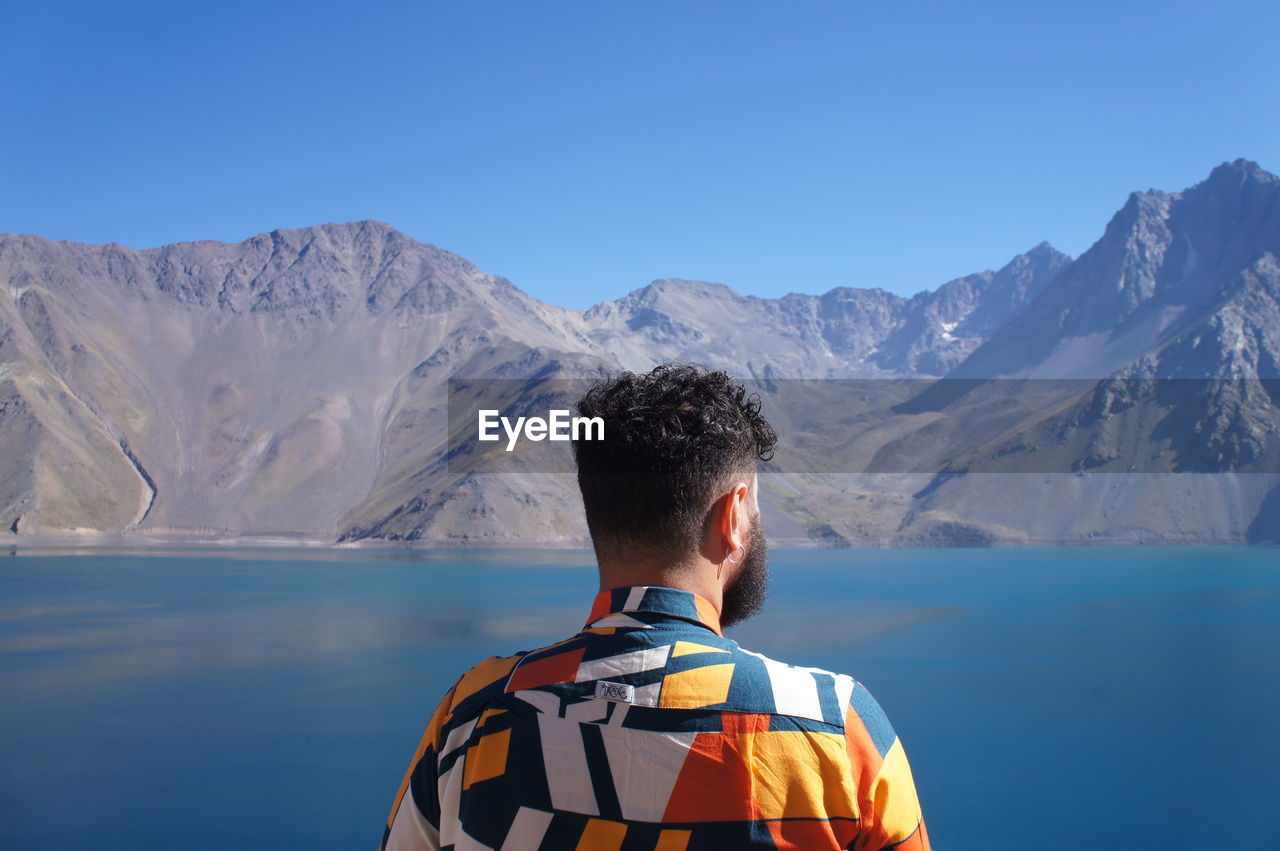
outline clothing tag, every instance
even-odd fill
[[[628,703],[634,703],[635,687],[628,684],[600,681],[596,681],[595,698]]]

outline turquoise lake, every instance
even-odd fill
[[[400,780],[432,708],[463,670],[482,658],[548,644],[580,629],[595,590],[593,559],[588,552],[217,551],[198,554],[0,555],[0,848],[375,848]],[[782,660],[850,673],[865,683],[888,712],[910,759],[936,849],[1014,849],[1280,847],[1273,819],[1280,786],[1280,550],[1270,548],[1068,548],[1050,549],[771,552],[772,592],[765,613],[729,633],[745,646]]]

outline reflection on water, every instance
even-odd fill
[[[594,590],[593,563],[586,552],[218,551],[198,556],[112,553],[0,557],[0,761],[0,847],[368,847],[375,844],[398,780],[433,705],[464,668],[482,658],[552,642],[581,627]],[[785,660],[846,671],[865,681],[885,706],[908,748],[937,845],[948,848],[1151,846],[1191,848],[1235,842],[1248,847],[1266,830],[1267,797],[1280,785],[1280,731],[1272,710],[1280,699],[1280,560],[1267,549],[1071,550],[781,552],[771,554],[773,593],[767,612],[733,633],[745,646]],[[1177,818],[1177,813],[1231,812],[1226,821]]]
[[[24,687],[69,687],[97,680],[116,680],[129,677],[162,678],[193,670],[280,666],[322,662],[324,656],[374,652],[409,646],[423,647],[550,634],[573,623],[580,611],[566,607],[528,611],[463,607],[444,611],[414,611],[406,604],[367,596],[363,598],[323,598],[273,603],[241,609],[226,608],[169,613],[152,604],[105,612],[98,604],[76,607],[41,607],[0,612],[0,623],[39,622],[44,627],[0,635],[0,656],[28,656],[27,663],[11,672],[12,684]]]

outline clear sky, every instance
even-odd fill
[[[758,296],[875,285],[906,295],[1003,262],[1043,240],[1074,256],[1089,247],[1131,190],[1186,188],[1223,161],[1244,157],[1280,172],[1280,2],[914,2],[537,0],[382,3],[82,3],[0,0],[0,231],[145,248],[188,239],[240,240],[271,229],[371,218],[462,255],[545,301],[581,308],[667,276],[719,281]]]

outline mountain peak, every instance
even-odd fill
[[[1043,268],[1064,266],[1072,260],[1071,256],[1059,251],[1047,241],[1042,241],[1026,251],[1011,258],[997,273],[1013,273],[1030,266]]]
[[[1061,256],[1067,257],[1070,255],[1065,255],[1059,251],[1047,241],[1042,241],[1024,253],[1027,257],[1033,257],[1048,256],[1052,257]]]
[[[348,232],[352,233],[371,232],[387,234],[392,233],[398,234],[402,233],[391,225],[379,220],[367,219],[336,223],[328,223],[320,226],[321,229],[340,232]]]
[[[743,298],[743,296],[731,287],[722,283],[699,281],[677,278],[665,278],[655,280],[629,295],[643,301],[650,301],[663,296],[690,296],[696,298],[705,298],[714,295],[731,298]]]
[[[352,239],[364,235],[408,237],[389,224],[374,219],[365,219],[343,222],[332,222],[296,228],[275,228],[268,232],[256,235],[250,239],[266,236],[283,237],[302,237],[319,232],[330,238]]]
[[[1225,162],[1214,168],[1205,182],[1212,184],[1228,183],[1232,185],[1237,185],[1247,182],[1254,181],[1264,183],[1271,183],[1280,180],[1277,176],[1261,168],[1256,162],[1241,158],[1229,162]]]
[[[647,286],[658,289],[677,288],[696,288],[731,289],[728,285],[721,283],[679,278],[662,278],[651,281]]]
[[[432,243],[420,241],[387,223],[372,218],[342,222],[332,222],[296,228],[278,228],[249,237],[243,243],[252,244],[281,243],[299,250],[316,238],[340,251],[364,251],[374,257],[389,249],[420,252],[436,261],[458,269],[479,273],[479,269],[467,259],[444,249]]]

